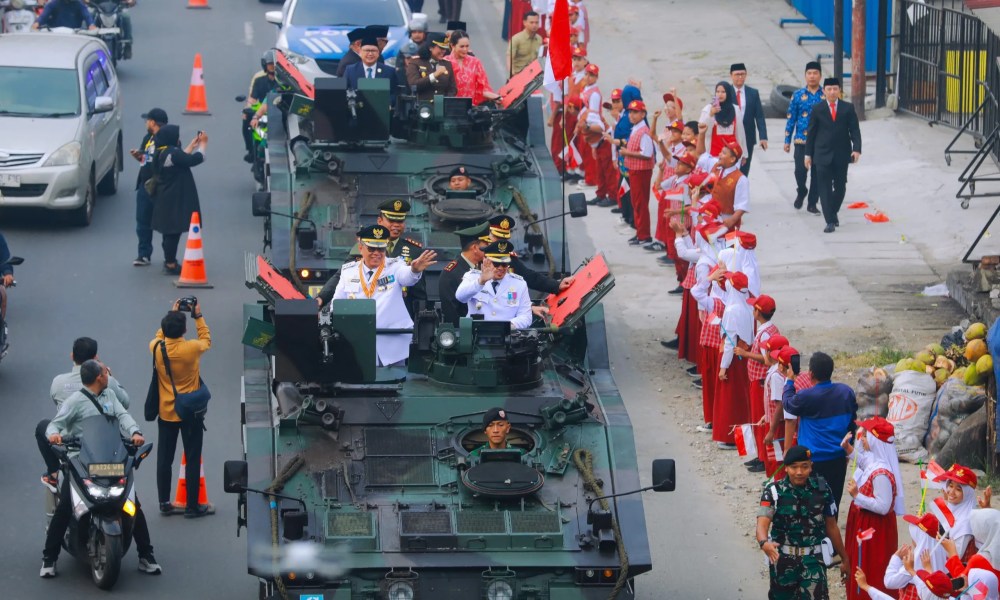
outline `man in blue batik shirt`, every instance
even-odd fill
[[[818,186],[812,185],[815,177],[815,167],[807,170],[804,163],[806,139],[810,114],[813,106],[823,100],[824,96],[820,84],[822,76],[820,63],[814,61],[807,63],[805,70],[806,86],[797,90],[792,97],[788,109],[783,151],[789,152],[794,144],[795,177],[797,186],[797,193],[794,205],[795,209],[801,209],[804,200],[808,196],[807,211],[819,215],[820,211],[817,206],[819,194]],[[806,187],[807,171],[811,172],[809,188]]]

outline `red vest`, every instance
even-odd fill
[[[626,146],[626,149],[632,152],[639,152],[641,148],[641,141],[644,136],[651,137],[649,133],[649,129],[645,122],[641,122],[633,128]],[[630,171],[643,171],[641,170],[651,171],[654,165],[654,161],[653,157],[641,157],[625,156],[623,160],[625,168]]]

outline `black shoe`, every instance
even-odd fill
[[[595,196],[595,197],[591,199],[586,201],[586,204],[590,206],[595,206],[599,204],[603,199]]]
[[[801,193],[797,195],[793,205],[795,209],[800,209],[802,208],[804,199],[806,195]]]
[[[253,163],[253,159],[250,153],[249,152],[244,155],[243,159],[246,163],[251,164]]]
[[[762,461],[758,458],[756,457],[752,459],[743,463],[745,467],[749,467],[753,466],[757,464],[762,464]]]
[[[651,238],[639,239],[634,238],[629,241],[629,245],[634,246],[639,246],[643,245],[648,244],[652,241]]]
[[[622,211],[623,210],[619,207],[615,207],[617,208],[613,208],[610,212],[614,214],[620,214]]]
[[[699,377],[698,367],[696,366],[692,366],[685,371],[688,375],[695,378]]]
[[[834,224],[830,223],[828,223],[824,229],[824,233],[830,233],[834,232],[836,228]]]
[[[668,349],[678,349],[679,345],[679,338],[673,338],[672,340],[666,341],[660,341],[660,344],[664,347]]]
[[[821,211],[814,205],[807,207],[807,212],[808,212],[815,215],[820,215]]]
[[[172,267],[165,264],[163,268],[163,274],[168,275],[181,275],[181,268],[180,264],[176,263]]]
[[[643,246],[643,249],[649,251],[654,252],[658,252],[666,250],[664,244],[657,240]]]
[[[756,464],[747,467],[747,471],[751,473],[760,473],[765,471],[765,467],[764,463],[758,460]]]
[[[128,60],[132,58],[132,42],[128,42],[124,45],[123,52],[123,59]]]
[[[668,256],[664,255],[656,258],[657,263],[661,265],[666,267],[673,266],[673,261]]]
[[[168,516],[178,513],[172,503],[169,502],[159,503],[159,511],[162,516]]]
[[[627,243],[632,244],[638,240],[637,236],[633,236],[627,240]]]
[[[693,387],[700,390],[703,388],[702,381],[701,377],[692,382]]]
[[[833,224],[834,224],[835,227],[840,227],[840,225],[839,220],[835,220]]]
[[[187,508],[184,513],[184,518],[189,519],[194,519],[203,517],[212,514],[209,505],[200,505],[195,508]]]
[[[668,292],[668,295],[673,295],[677,296],[682,295],[684,291],[683,287],[679,285],[674,289]]]
[[[596,204],[597,207],[603,207],[601,208],[608,207],[617,206],[617,202],[610,198],[605,198]],[[620,208],[619,211],[620,213]]]

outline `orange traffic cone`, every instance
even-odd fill
[[[213,286],[208,282],[205,268],[201,234],[200,215],[196,211],[192,215],[180,277],[174,283],[177,288],[212,288]]]
[[[193,69],[191,77],[187,104],[183,114],[197,114],[208,115],[212,114],[208,110],[201,55],[197,53],[194,59]]]
[[[190,0],[185,8],[192,9],[208,9],[212,8],[208,5],[208,0]]]
[[[178,479],[177,489],[173,506],[178,509],[185,509],[187,505],[187,490],[185,470],[186,470],[186,454],[182,452],[182,459]],[[198,504],[209,506],[210,512],[214,512],[214,506],[208,501],[203,462],[202,459],[200,467],[200,483]]]

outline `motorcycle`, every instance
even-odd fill
[[[259,185],[261,191],[266,190],[266,181],[267,121],[267,115],[263,115],[258,120],[258,125],[251,130],[253,140],[251,154],[252,161],[251,168],[254,179]],[[260,107],[259,103],[250,107],[246,107],[242,110],[245,117],[249,122]],[[247,96],[241,95],[234,98],[240,103],[246,102]]]
[[[138,448],[121,438],[118,422],[102,416],[93,416],[81,421],[81,434],[77,437],[64,437],[61,444],[52,446],[61,463],[60,489],[68,484],[72,507],[72,516],[61,547],[77,558],[88,562],[94,583],[101,589],[111,589],[119,577],[122,559],[132,542],[136,504],[134,472],[151,452],[154,444],[146,443]],[[49,495],[55,495],[55,506],[59,501],[59,493],[53,494],[50,489]],[[70,450],[80,450],[76,456],[70,456]]]
[[[36,10],[38,6],[36,0],[10,0],[6,2],[0,2],[0,7],[3,13],[0,22],[0,33],[22,33],[31,31],[31,27],[37,17]]]
[[[0,315],[0,362],[7,354],[7,338],[8,332],[6,323]],[[8,265],[13,266],[23,265],[24,259],[20,257],[13,256],[3,263],[0,263],[0,266],[4,266]],[[16,286],[16,281],[12,281],[10,288]]]
[[[117,61],[130,59],[132,54],[130,41],[125,40],[121,26],[121,14],[123,7],[123,0],[96,0],[91,3],[91,10],[97,29],[91,33],[103,41],[111,52],[112,62],[117,66]],[[79,33],[88,33],[86,30]]]

